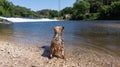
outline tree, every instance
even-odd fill
[[[115,18],[118,19],[116,18],[120,19],[120,1],[116,2],[114,2],[110,5],[110,9],[109,9],[111,17],[114,17],[115,20]]]
[[[50,18],[58,17],[58,11],[56,10],[50,10],[49,12]]]
[[[40,15],[45,18],[53,18],[58,16],[58,12],[59,11],[55,10],[44,9],[36,12],[40,14],[38,15]]]
[[[40,13],[38,14],[45,18],[49,17],[49,10],[48,9],[44,9],[36,12]]]
[[[108,19],[110,15],[109,12],[110,7],[108,6],[102,6],[102,7],[99,12],[99,16],[98,19]]]
[[[119,12],[120,8],[120,1],[116,2],[114,2],[109,6],[103,6],[101,10],[100,11],[99,18],[97,19],[108,19],[106,20],[110,19],[109,20],[115,19],[118,20],[119,19],[120,21],[120,10]]]
[[[73,12],[73,8],[71,7],[67,7],[62,10],[61,11],[61,15],[64,16],[66,14],[72,14]]]
[[[84,1],[78,1],[80,2],[76,2],[73,7],[74,14],[73,12],[72,16],[72,19],[76,20],[80,20],[84,19],[85,16],[84,15],[88,13],[89,13],[90,9],[90,4],[88,2]]]
[[[13,5],[12,3],[7,0],[0,0],[0,15],[2,16],[6,16],[19,17],[27,17],[31,18],[36,17],[40,17],[39,14],[36,14],[38,13],[27,8]]]
[[[10,16],[9,10],[11,7],[12,3],[9,2],[5,0],[1,0],[0,3],[0,4],[4,9],[5,10],[3,15],[6,16]]]
[[[101,2],[97,1],[96,1],[92,3],[91,2],[90,9],[90,13],[94,13],[98,12],[101,8],[103,4]]]
[[[85,14],[85,13],[89,13],[90,5],[88,2],[84,1],[80,1],[80,2],[75,3],[73,8],[79,11],[80,13]]]

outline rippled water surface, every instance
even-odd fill
[[[11,42],[22,43],[27,44],[40,46],[45,45],[49,45],[54,33],[53,28],[55,26],[61,25],[65,27],[64,34],[64,38],[66,47],[70,46],[71,47],[75,47],[80,45],[84,45],[86,43],[90,45],[88,46],[95,46],[101,48],[103,48],[107,50],[112,51],[120,55],[120,21],[57,21],[55,22],[38,22],[20,23],[16,23],[9,25],[0,24],[0,40],[3,40]]]

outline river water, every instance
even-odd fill
[[[0,24],[0,40],[4,40],[5,41],[18,43],[23,44],[35,45],[39,46],[50,45],[50,42],[53,37],[54,33],[53,28],[56,26],[64,26],[65,28],[64,33],[65,47],[69,47],[71,48],[78,47],[78,46],[87,44],[88,46],[92,46],[96,47],[110,51],[114,52],[115,53],[120,56],[120,21],[57,21],[53,22],[31,22],[19,23],[15,23],[10,25]]]

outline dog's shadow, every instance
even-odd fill
[[[49,58],[50,52],[50,46],[42,46],[41,48],[45,49],[44,50],[43,54],[41,55],[44,57],[45,57]]]

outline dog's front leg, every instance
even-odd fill
[[[50,59],[53,57],[54,50],[55,52],[54,48],[54,44],[52,43],[51,42],[50,51],[50,57],[49,55]]]
[[[65,56],[64,53],[65,55],[64,50],[64,41],[62,39],[62,47],[61,54],[63,59],[65,59]]]

